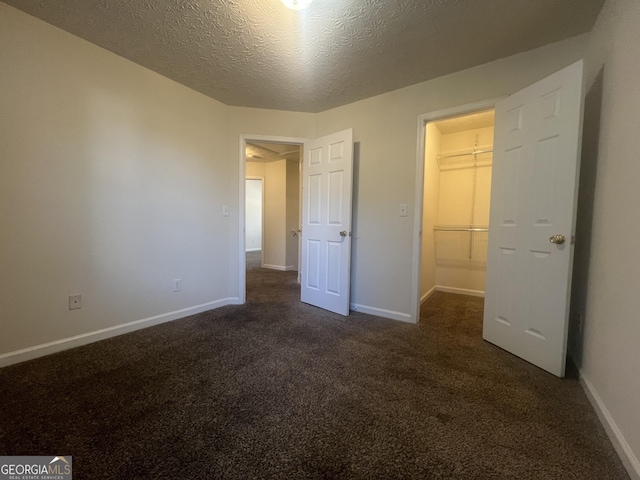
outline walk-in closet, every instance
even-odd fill
[[[438,291],[469,295],[484,296],[485,285],[494,128],[494,110],[430,122],[426,125],[421,270],[421,302],[425,302],[433,292]]]

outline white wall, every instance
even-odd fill
[[[637,239],[640,234],[640,210],[638,206],[640,178],[640,90],[639,86],[640,72],[640,3],[636,0],[607,0],[592,32],[585,60],[587,93],[579,210],[575,263],[572,313],[574,317],[573,353],[587,386],[617,437],[616,442],[635,478],[640,478],[640,378],[638,371],[640,364],[640,258]],[[577,327],[574,316],[579,313],[584,315],[582,333]],[[597,75],[603,66],[603,76]]]
[[[256,251],[262,249],[262,222],[263,200],[263,179],[247,179],[245,187],[246,206],[245,223],[245,247],[246,251]]]
[[[435,123],[431,122],[426,124],[425,135],[425,158],[423,204],[422,235],[420,290],[421,303],[425,301],[434,290],[436,286],[435,248],[433,229],[437,222],[439,198],[440,174],[437,159],[437,155],[440,150],[441,134]]]
[[[462,226],[471,224],[471,209],[474,204],[474,213],[473,226],[485,226],[489,224],[489,216],[491,181],[491,166],[480,162],[481,166],[477,167],[475,174],[475,202],[473,198],[474,168],[441,169],[440,174],[438,217],[437,224],[443,226],[454,225]],[[436,262],[436,285],[460,293],[481,293],[485,292],[486,276],[486,262],[480,261],[487,256],[479,255],[480,250],[486,249],[487,233],[476,233],[473,242],[472,260],[468,262],[466,250],[460,257],[461,249],[468,250],[469,233],[453,232],[439,232],[443,241],[454,247],[448,250]],[[479,145],[493,145],[493,126],[441,135],[440,149],[444,152],[457,151],[473,147],[477,136]]]
[[[2,326],[0,355],[143,319],[156,323],[228,301],[229,219],[222,216],[222,205],[237,195],[234,167],[229,167],[227,107],[118,56],[0,3],[0,193],[0,306]],[[68,295],[82,294],[81,310],[68,311]],[[27,358],[3,355],[0,365]],[[182,279],[182,292],[172,292],[174,278]]]
[[[264,234],[263,267],[285,270],[286,266],[286,251],[287,231],[286,202],[287,190],[286,159],[265,163],[265,188]]]
[[[317,132],[318,136],[353,127],[354,141],[359,143],[359,155],[356,175],[358,188],[354,202],[357,213],[353,227],[352,302],[366,311],[374,312],[400,319],[410,319],[413,306],[412,271],[413,227],[414,223],[416,154],[416,128],[418,115],[510,94],[582,58],[588,36],[583,35],[562,42],[385,94],[317,114]],[[409,204],[409,216],[400,217],[398,212],[400,203]]]

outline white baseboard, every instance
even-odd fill
[[[245,252],[251,252],[258,251],[262,250],[261,247],[257,247],[259,248],[246,248]]]
[[[412,318],[410,314],[372,307],[364,305],[356,304],[351,303],[350,306],[350,310],[368,314],[400,321],[411,323],[416,323]]]
[[[420,298],[420,305],[421,305],[433,295],[437,290],[437,286],[434,286]]]
[[[436,291],[450,293],[466,295],[480,297],[485,297],[485,291],[472,290],[459,288],[442,286],[436,286],[435,289]]]
[[[604,427],[606,432],[629,475],[632,480],[640,480],[640,462],[632,450],[613,418],[595,389],[589,380],[580,371],[580,382],[587,396],[600,420]]]
[[[0,355],[0,368],[55,353],[72,348],[88,344],[127,333],[174,320],[227,305],[240,304],[239,298],[233,297],[219,300],[147,318],[70,337],[30,347]]]
[[[262,268],[271,269],[279,271],[287,271],[294,270],[294,266],[293,265],[285,266],[268,264],[264,264],[263,263]]]

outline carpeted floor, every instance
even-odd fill
[[[260,270],[258,253],[249,257],[247,305],[226,307],[0,370],[0,455],[72,455],[76,479],[249,479],[253,478],[320,479],[623,479],[628,478],[576,379],[554,377],[481,340],[482,299],[436,293],[425,306],[419,326],[354,313],[347,319],[301,303],[295,273]]]

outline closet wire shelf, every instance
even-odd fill
[[[479,167],[491,166],[493,154],[493,145],[481,145],[457,150],[445,151],[441,152],[437,155],[437,159],[440,170],[448,170]]]
[[[487,257],[488,233],[488,227],[483,225],[471,226],[434,226],[434,237],[436,264],[441,265],[486,267]]]

